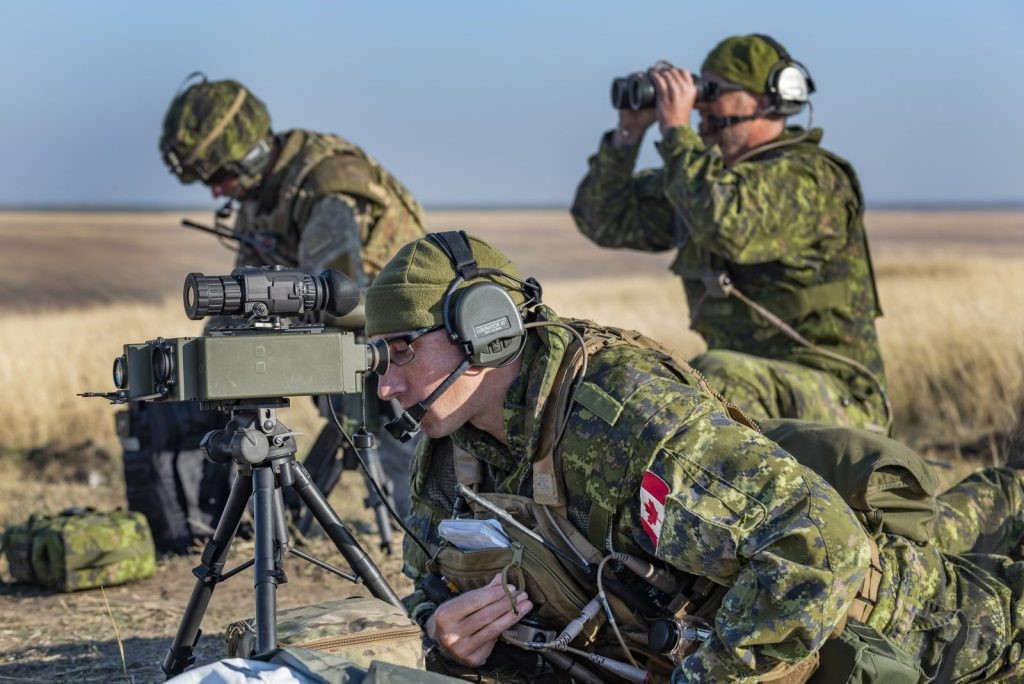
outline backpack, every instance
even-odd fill
[[[157,551],[161,553],[187,553],[194,541],[208,538],[213,532],[227,499],[234,473],[232,463],[219,464],[206,461],[198,444],[206,432],[224,427],[228,418],[221,412],[199,410],[197,402],[167,403],[132,402],[128,410],[117,413],[117,429],[123,445],[125,479],[128,508],[143,514],[149,524]]]

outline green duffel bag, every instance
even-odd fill
[[[362,668],[368,668],[373,661],[377,660],[417,669],[424,669],[424,656],[420,628],[403,610],[376,598],[364,597],[353,597],[279,611],[277,617],[277,646],[321,651],[341,656]],[[255,654],[257,638],[254,618],[230,623],[225,635],[227,657],[251,658]]]
[[[153,576],[155,569],[155,549],[147,522],[140,513],[123,511],[99,512],[87,509],[70,509],[54,516],[32,517],[25,523],[11,527],[4,533],[4,545],[11,574],[16,581],[38,584],[66,592],[120,584]]]
[[[35,532],[48,522],[49,518],[33,516],[24,523],[8,527],[3,534],[2,543],[7,560],[9,573],[14,583],[40,584],[39,580],[33,569],[32,560],[32,542]]]

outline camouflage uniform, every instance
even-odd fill
[[[339,136],[298,129],[271,135],[270,116],[263,102],[234,80],[208,81],[204,79],[175,96],[165,117],[160,147],[165,162],[184,184],[200,180],[212,186],[219,173],[237,177],[242,191],[234,229],[253,238],[260,249],[241,243],[235,265],[283,265],[314,273],[336,268],[365,288],[385,263],[404,244],[424,234],[423,208],[400,182],[362,149]],[[393,478],[395,501],[403,513],[408,503],[408,478],[404,476],[411,456],[411,445],[402,445],[373,425],[378,415],[391,416],[391,406],[376,402],[369,412],[368,427],[378,432],[382,465]],[[356,423],[363,414],[359,396],[343,397],[342,413]],[[199,415],[209,430],[223,425],[224,417],[210,412]],[[173,407],[164,410],[180,414],[189,410]],[[211,319],[207,327],[224,323]]]
[[[1021,543],[1024,538],[1024,472],[1013,468],[1004,467],[978,470],[938,497],[938,513],[935,525],[934,543],[948,554],[996,554],[1020,556]]]
[[[255,191],[242,200],[235,228],[274,245],[277,258],[268,258],[245,246],[240,250],[236,266],[266,263],[287,262],[312,273],[334,267],[365,286],[399,247],[423,234],[422,209],[410,193],[372,158],[355,145],[339,137],[294,129],[276,136],[279,153],[272,170]]]
[[[240,205],[235,228],[273,246],[275,255],[270,258],[242,245],[235,266],[285,263],[316,274],[329,267],[341,270],[364,288],[401,246],[424,234],[422,207],[402,184],[358,147],[340,137],[301,130],[293,130],[275,136],[279,152],[272,170],[251,196],[247,194]],[[379,427],[372,410],[368,428],[375,432],[382,464],[392,479],[398,511],[404,515],[408,505],[408,465],[412,456],[412,445],[402,445]],[[358,395],[342,399],[342,413],[357,425],[363,413]],[[391,417],[389,404],[377,403],[376,414]]]
[[[848,162],[818,146],[823,132],[815,128],[804,138],[800,129],[788,128],[779,139],[792,141],[726,167],[718,146],[707,148],[696,132],[684,126],[669,130],[657,146],[665,166],[632,174],[639,146],[616,149],[606,134],[577,192],[572,212],[580,231],[599,245],[652,251],[679,250],[671,269],[682,278],[693,328],[703,336],[710,350],[692,362],[725,397],[756,419],[791,417],[855,427],[885,426],[885,403],[866,375],[797,344],[738,299],[721,295],[715,283],[723,272],[740,292],[778,316],[813,344],[861,363],[884,384],[884,369],[873,319],[881,315],[863,223],[863,201],[858,179]]]
[[[863,577],[867,553],[864,530],[834,490],[772,442],[729,419],[719,402],[697,389],[693,378],[663,354],[619,343],[592,356],[559,450],[568,490],[567,518],[597,546],[659,560],[684,573],[704,577],[729,588],[715,617],[715,634],[675,670],[672,681],[752,681],[781,662],[797,663],[822,645],[845,612]],[[881,575],[878,600],[866,624],[886,636],[936,681],[967,681],[1018,674],[1024,633],[1024,565],[996,555],[953,555],[942,551],[942,543],[968,550],[989,542],[969,529],[940,533],[940,542],[922,546],[896,535],[877,534]],[[450,438],[484,464],[481,490],[532,496],[532,457],[538,449],[540,419],[569,338],[559,330],[542,329],[528,342],[521,373],[504,400],[508,447],[467,424]],[[432,545],[438,544],[437,524],[450,515],[455,503],[453,462],[437,442],[426,442],[414,465],[411,527]],[[1011,471],[989,468],[955,487],[939,506],[948,510],[972,494],[984,492],[995,505],[1011,506],[1020,501],[1021,481]],[[418,547],[406,541],[404,572],[417,582],[426,575],[427,560]],[[641,491],[652,476],[667,484],[668,493],[661,510]],[[425,615],[433,606],[419,591],[410,598],[413,615]],[[1014,530],[1021,530],[1020,513],[1015,514]]]
[[[738,681],[808,657],[824,642],[851,603],[868,565],[867,535],[835,491],[773,443],[729,418],[720,402],[696,388],[695,378],[664,354],[623,343],[613,343],[590,358],[585,380],[577,392],[560,450],[568,497],[567,519],[599,547],[656,559],[683,573],[704,577],[729,587],[717,616],[715,634],[676,669],[675,681]],[[506,395],[504,414],[509,446],[466,424],[452,436],[454,443],[483,462],[485,474],[480,490],[532,495],[532,461],[541,437],[539,424],[570,337],[560,329],[544,328],[529,336],[519,376]],[[434,442],[427,442],[414,465],[412,528],[431,543],[438,543],[437,524],[451,513],[454,502],[454,467]],[[405,543],[406,573],[417,582],[425,576],[427,560],[417,546]],[[660,511],[642,491],[650,481],[661,482],[668,492]],[[418,594],[411,598],[414,614],[422,615],[433,606]]]

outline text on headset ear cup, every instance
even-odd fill
[[[525,331],[520,312],[506,289],[494,283],[479,281],[453,293],[450,313],[453,327],[459,338],[457,342],[463,346],[475,366],[494,367],[502,365],[518,353],[525,338]]]

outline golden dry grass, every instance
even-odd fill
[[[198,333],[199,325],[184,319],[178,298],[182,276],[187,270],[222,271],[229,268],[230,255],[203,235],[174,228],[178,217],[168,214],[87,215],[71,214],[0,214],[0,237],[18,237],[0,255],[0,274],[19,274],[4,284],[11,294],[5,300],[35,303],[33,309],[0,313],[0,405],[5,407],[9,423],[1,449],[19,452],[48,443],[73,444],[91,438],[116,452],[110,407],[98,399],[78,399],[78,391],[110,389],[110,363],[125,342]],[[1012,419],[1010,407],[1021,391],[1024,362],[1024,220],[1018,212],[931,213],[876,212],[868,216],[885,315],[879,326],[897,418],[897,433],[918,442],[955,443],[1006,428]],[[432,229],[467,228],[504,249],[526,274],[536,274],[545,285],[545,299],[562,313],[641,330],[686,355],[698,354],[704,345],[689,329],[679,281],[665,270],[671,256],[599,249],[577,234],[566,212],[435,212],[429,217]],[[282,418],[295,429],[314,433],[319,422],[308,402],[299,398]],[[116,295],[125,303],[103,303]]]
[[[1012,423],[1012,406],[1024,382],[1024,287],[993,287],[995,272],[1008,283],[1024,283],[1024,260],[976,257],[965,263],[945,256],[918,263],[915,268],[880,260],[880,289],[887,314],[879,323],[899,433],[914,440],[953,444],[1006,428]],[[7,343],[0,357],[0,393],[12,412],[4,447],[18,452],[47,443],[77,443],[90,436],[102,446],[116,450],[111,407],[102,400],[77,398],[76,392],[111,388],[110,364],[124,342],[199,333],[199,325],[184,318],[177,299],[156,306],[116,305],[72,311],[0,316],[0,335]],[[559,311],[645,332],[689,357],[704,349],[700,338],[688,330],[678,281],[667,274],[555,282],[546,288],[546,299]],[[320,423],[308,401],[297,399],[282,419],[294,429],[314,433]]]

